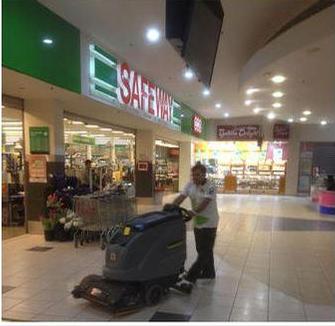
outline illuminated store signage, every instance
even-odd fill
[[[202,132],[202,120],[200,116],[196,114],[194,114],[192,120],[192,129],[194,134],[196,135],[200,135]]]
[[[143,76],[130,68],[128,64],[120,62],[106,51],[95,44],[89,44],[89,60],[90,64],[89,75],[89,95],[109,103],[118,108],[154,122],[162,123],[166,126],[176,130],[181,130],[181,106],[165,91]]]
[[[239,125],[235,126],[229,125],[223,125],[221,126],[217,126],[217,139],[220,140],[229,140],[233,141],[238,140],[256,140],[259,138],[260,134],[260,127],[257,125]]]
[[[168,122],[171,122],[173,98],[163,90],[150,81],[133,70],[132,71],[127,63],[117,64],[117,80],[118,86],[116,90],[117,97],[119,102],[129,106],[134,109],[144,111],[151,115]]]
[[[287,124],[275,124],[273,127],[273,136],[274,140],[280,141],[284,140],[288,140],[289,138],[289,125]]]

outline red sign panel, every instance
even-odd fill
[[[279,140],[277,141],[284,140],[288,140],[289,138],[289,125],[285,124],[275,124],[273,128],[273,136],[274,140]]]
[[[202,131],[202,120],[200,116],[196,114],[194,114],[192,118],[192,130],[195,135],[200,135]]]
[[[260,127],[257,125],[238,125],[234,126],[230,125],[220,125],[222,126],[217,126],[217,139],[220,140],[228,140],[232,141],[245,140],[257,140],[260,136]]]

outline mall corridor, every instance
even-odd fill
[[[104,252],[99,247],[99,243],[91,243],[75,249],[73,243],[45,242],[42,235],[26,235],[3,241],[3,316],[4,320],[37,321],[159,321],[163,320],[178,321],[335,321],[335,219],[320,215],[308,199],[299,197],[250,195],[217,195],[220,214],[219,230],[215,247],[215,259],[217,274],[215,281],[199,280],[191,295],[183,295],[172,290],[159,305],[145,308],[128,315],[116,316],[105,309],[80,299],[73,299],[70,293],[73,288],[84,276],[94,273],[100,274],[104,260]],[[195,257],[194,241],[190,225],[187,237],[187,269]],[[140,212],[151,211],[155,206],[140,206]],[[165,202],[171,202],[172,196],[163,198]]]

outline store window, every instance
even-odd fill
[[[216,183],[219,193],[228,192],[251,193],[267,193],[271,194],[284,193],[287,156],[287,144],[282,142],[263,142],[260,147],[257,142],[251,141],[235,141],[225,142],[221,141],[219,142],[196,143],[195,148],[195,160],[201,162],[206,165],[209,177]]]
[[[179,145],[174,143],[162,140],[155,140],[155,154],[156,158],[155,163],[155,190],[158,191],[174,192],[178,192],[179,170]]]
[[[73,177],[73,182],[89,187],[91,192],[98,190],[105,190],[117,183],[134,183],[134,172],[135,160],[134,156],[135,150],[135,133],[105,124],[93,122],[86,119],[80,119],[68,117],[64,118],[65,162],[65,172],[67,177]]]
[[[24,147],[23,138],[23,112],[22,110],[6,106],[2,108],[2,229],[3,239],[7,239],[16,236],[20,235],[26,232],[25,225],[24,188]]]

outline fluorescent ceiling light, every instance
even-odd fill
[[[307,121],[307,118],[306,117],[302,117],[299,119],[302,123],[303,122]]]
[[[282,75],[275,75],[272,79],[271,77],[272,82],[277,83],[281,83],[285,81],[286,79],[287,78]]]
[[[217,108],[221,108],[221,103],[216,103],[215,106]]]
[[[293,118],[289,118],[288,121],[290,123],[294,122],[294,119]]]
[[[210,90],[206,88],[206,89],[203,90],[203,95],[205,96],[209,96],[210,94]]]
[[[305,116],[311,115],[312,112],[308,110],[304,110],[306,111],[303,111],[303,115],[307,115]]]
[[[44,40],[43,38],[43,43],[46,44],[50,45],[53,44],[53,40],[49,38],[45,38]]]
[[[257,88],[249,88],[246,92],[247,95],[252,95],[252,94],[257,92],[260,90]]]
[[[159,41],[160,37],[160,31],[156,28],[148,28],[146,33],[146,37],[149,42],[154,43],[158,41]]]
[[[101,131],[112,131],[112,129],[110,128],[100,128]]]
[[[94,134],[91,136],[98,137],[106,137],[105,134]]]
[[[18,121],[3,121],[2,124],[4,126],[22,126],[22,122]]]
[[[85,131],[77,131],[71,130],[67,130],[66,129],[65,134],[86,134],[89,132]]]
[[[267,116],[267,117],[269,120],[273,120],[276,116],[275,113],[271,112],[269,112]]]
[[[271,105],[275,108],[281,108],[282,106],[282,104],[278,102],[274,103]]]
[[[251,100],[247,100],[243,103],[247,106],[251,105],[252,101]]]
[[[327,121],[325,120],[323,120],[319,123],[321,123],[321,125],[327,125]]]
[[[281,98],[284,94],[284,93],[280,91],[275,91],[277,92],[273,92],[272,95],[273,97],[277,98]]]
[[[194,74],[192,70],[188,68],[189,69],[186,69],[184,73],[184,77],[189,80],[193,78],[194,76]]]
[[[72,121],[72,124],[75,125],[80,125],[85,124],[81,121]]]
[[[3,129],[3,131],[14,130],[18,131],[22,131],[22,127],[18,126],[5,126],[1,129]]]
[[[89,124],[85,125],[85,127],[90,128],[99,128],[99,126],[98,125],[94,125]]]

